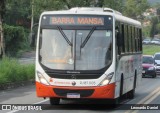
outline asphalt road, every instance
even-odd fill
[[[159,110],[139,110],[131,109],[121,110],[124,108],[128,105],[131,107],[130,103],[131,104],[160,104],[160,77],[156,77],[158,78],[143,78],[140,86],[138,88],[137,86],[135,97],[134,99],[125,99],[121,100],[121,105],[116,106],[118,107],[113,107],[107,104],[100,104],[98,103],[102,101],[92,100],[93,101],[83,100],[72,101],[66,100],[61,100],[61,105],[53,106],[49,105],[49,103],[48,99],[45,100],[41,98],[38,98],[36,97],[35,86],[33,85],[26,86],[14,89],[7,90],[3,91],[0,91],[0,104],[4,105],[5,104],[22,104],[35,105],[39,104],[43,105],[43,109],[45,110],[39,111],[41,110],[37,111],[7,111],[9,110],[0,111],[0,113],[47,113],[105,113],[109,112],[118,113],[133,113],[150,113],[152,112],[157,113],[155,112],[159,113]],[[148,107],[152,107],[151,105]],[[134,106],[135,105],[131,106],[134,107]]]

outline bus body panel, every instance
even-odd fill
[[[101,82],[103,80],[107,77],[105,76],[111,73],[109,72],[114,72],[114,67],[113,63],[114,64],[113,62],[112,65],[108,68],[109,69],[105,71],[104,74],[102,74],[99,78],[95,79],[66,79],[52,78],[47,75],[42,68],[38,62],[36,64],[36,68],[38,69],[38,73],[39,71],[44,77],[45,75],[45,78],[49,83],[51,86],[57,86],[66,87],[64,86],[72,87],[76,87],[74,86],[79,87],[92,87],[99,86],[99,85]],[[37,70],[36,72],[36,81],[39,82],[40,82],[37,74]],[[112,79],[110,82],[110,83],[114,83],[115,82],[114,75]],[[72,83],[72,82],[74,82],[77,84],[73,86]]]
[[[135,73],[137,77],[136,78],[136,84],[137,82],[136,86],[139,85],[140,81],[141,83],[141,77],[142,79],[141,75],[142,71],[141,66],[141,55],[139,54],[140,55],[135,55],[123,56],[121,57],[118,63],[116,71],[116,83],[117,85],[115,86],[120,86],[115,88],[117,88],[115,92],[116,92],[115,97],[119,97],[120,87],[121,76],[122,74],[124,78],[122,79],[124,80],[123,83],[123,94],[127,93],[127,92],[132,90],[134,86]]]

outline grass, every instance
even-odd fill
[[[32,79],[34,79],[35,68],[34,64],[22,65],[15,59],[7,58],[2,58],[4,59],[0,61],[0,84],[8,83],[13,82],[26,81]]]
[[[160,52],[160,46],[158,45],[143,45],[143,54],[146,55],[153,55],[157,52]]]

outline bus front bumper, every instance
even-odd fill
[[[115,91],[115,83],[109,84],[105,86],[89,87],[77,87],[73,86],[75,87],[57,86],[51,86],[51,85],[49,86],[42,84],[38,82],[36,82],[36,88],[37,96],[40,97],[51,97],[64,98],[68,98],[67,95],[70,94],[79,94],[80,96],[80,98],[92,98],[103,99],[101,98],[110,99],[114,99]]]

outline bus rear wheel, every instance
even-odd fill
[[[50,98],[50,104],[53,105],[59,105],[60,103],[60,98],[52,98],[54,97]]]

